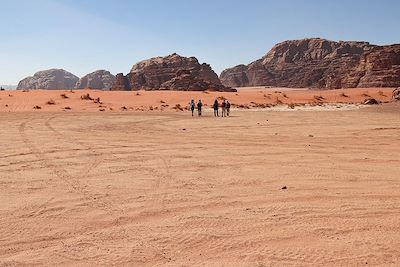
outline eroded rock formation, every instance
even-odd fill
[[[261,86],[304,87],[325,88],[329,89],[338,88],[365,87],[395,87],[400,85],[400,44],[384,46],[372,45],[366,42],[335,42],[317,38],[300,40],[286,41],[276,45],[262,58],[247,65],[241,65],[222,71],[220,78],[223,85],[232,87],[255,86]]]
[[[93,89],[111,89],[116,79],[117,78],[108,71],[104,70],[98,70],[96,71],[86,75],[80,79],[79,80],[76,84],[75,88],[78,89],[90,88]]]
[[[51,70],[46,70],[35,73],[34,76],[28,77],[20,81],[18,85],[17,89],[73,89],[79,79],[78,77],[62,69],[49,69]]]
[[[399,87],[395,89],[394,89],[392,93],[392,99],[396,101],[399,101],[400,99],[400,87]]]
[[[192,57],[183,57],[177,54],[173,54],[165,57],[157,57],[139,62],[133,66],[129,74],[125,76],[122,74],[118,74],[112,90],[137,90],[141,89],[148,90],[207,90],[230,91],[234,91],[233,89],[223,86],[220,81],[217,75],[207,63],[200,64],[196,58]]]

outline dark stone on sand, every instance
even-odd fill
[[[368,98],[364,100],[363,103],[365,105],[376,105],[380,103],[376,100],[377,99],[372,98]]]

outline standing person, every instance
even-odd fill
[[[202,105],[203,105],[201,100],[199,100],[197,104],[198,112],[198,116],[202,116]]]
[[[190,103],[190,109],[192,113],[192,118],[194,115],[195,103],[193,99],[192,99]]]
[[[227,99],[226,104],[226,108],[227,116],[230,116],[230,109],[231,105],[229,101]]]
[[[214,116],[216,117],[219,117],[218,111],[219,105],[218,101],[216,98],[213,105],[214,112]]]
[[[222,106],[222,117],[226,117],[226,103],[225,99],[224,99],[221,106]]]

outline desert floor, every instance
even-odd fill
[[[57,266],[61,265],[200,266],[375,266],[400,266],[400,104],[386,104],[354,110],[281,112],[248,110],[234,110],[231,118],[213,118],[208,110],[203,118],[192,117],[186,112],[0,112],[0,266],[27,265]]]
[[[327,104],[360,104],[366,99],[372,97],[384,103],[391,101],[393,88],[363,88],[328,90],[314,90],[287,88],[276,88],[255,87],[251,88],[240,88],[237,93],[227,92],[194,92],[172,91],[111,91],[89,90],[32,90],[26,91],[18,90],[0,91],[0,112],[61,112],[116,112],[123,111],[127,112],[142,111],[175,111],[176,104],[185,107],[192,98],[197,102],[200,98],[206,107],[211,107],[216,98],[226,98],[235,106],[243,108],[263,108],[270,106],[288,107],[290,105],[295,105],[299,107],[306,105],[317,106]],[[88,93],[92,100],[84,100],[80,98]]]

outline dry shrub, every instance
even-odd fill
[[[325,98],[322,96],[321,95],[317,96],[315,94],[314,99],[318,101],[323,101]]]
[[[266,98],[270,99],[271,98],[271,94],[264,94],[264,98]]]
[[[70,98],[64,93],[64,94],[59,95],[61,96],[61,98],[66,99]]]
[[[365,92],[361,95],[364,97],[372,97],[367,93],[369,92]]]
[[[103,108],[98,110],[102,112],[106,110]]]
[[[177,104],[171,109],[175,109],[177,111],[183,111],[184,110],[180,104]]]
[[[260,104],[256,107],[261,108],[270,108],[271,106],[271,104]]]
[[[56,104],[54,100],[52,99],[49,100],[45,103],[48,105],[55,105]]]
[[[29,90],[25,89],[23,90],[21,91],[23,92],[29,92]]]
[[[346,97],[346,98],[350,96],[346,95],[343,91],[340,95],[342,97]]]
[[[249,109],[251,108],[247,105],[245,105],[241,104],[243,105],[238,105],[237,108],[244,109]]]
[[[203,91],[204,94],[209,94],[209,91]]]
[[[260,108],[268,108],[272,106],[270,104],[262,103],[251,102],[250,105],[251,103],[251,107]]]
[[[37,105],[32,108],[34,109],[38,109],[36,110],[42,109],[40,108],[42,107]]]
[[[284,98],[288,98],[289,97],[285,94],[287,93],[284,93],[282,94]]]
[[[68,107],[64,107],[65,110],[71,110],[71,107],[67,106]]]
[[[94,99],[90,97],[89,93],[82,95],[81,98],[83,100],[92,100]]]
[[[138,92],[134,95],[138,96],[142,95]]]
[[[290,103],[289,105],[288,103],[288,108],[293,109],[295,108],[295,104],[294,103]]]
[[[97,98],[92,101],[97,104],[102,104],[101,100],[100,102],[100,97]]]
[[[160,102],[161,104],[165,104],[166,102],[162,100]]]
[[[125,111],[129,109],[125,106],[124,106],[120,108],[122,109],[121,110]]]

